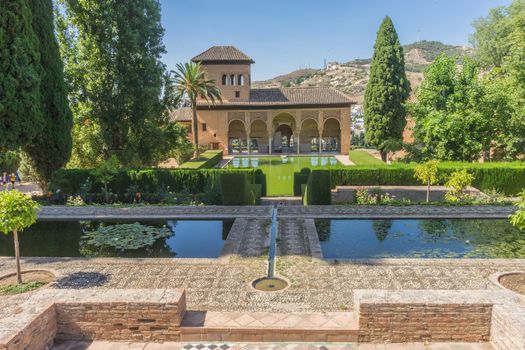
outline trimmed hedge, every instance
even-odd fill
[[[201,154],[197,157],[191,160],[180,165],[179,169],[207,169],[215,167],[222,160],[223,156],[223,150],[208,150]]]
[[[119,200],[123,200],[131,191],[144,193],[173,192],[197,193],[216,192],[220,193],[220,175],[226,173],[230,174],[235,173],[243,174],[251,185],[254,181],[254,169],[210,169],[194,170],[172,169],[147,169],[143,170],[121,170],[109,184],[112,193],[116,195]],[[96,176],[92,169],[62,169],[54,173],[49,186],[50,190],[55,193],[59,193],[63,196],[76,196],[85,191],[87,180],[91,183],[87,191],[95,194],[100,193],[103,186],[102,182]]]
[[[254,178],[255,184],[261,185],[260,186],[260,196],[258,197],[266,197],[267,195],[267,185],[266,176],[261,169],[256,169],[255,171]]]
[[[331,204],[331,177],[330,170],[321,170],[315,169],[312,170],[307,183],[305,191],[305,199],[304,201],[306,205],[327,205]]]
[[[227,205],[254,205],[259,204],[261,195],[261,185],[252,183],[248,174],[242,173],[224,173],[220,175],[222,204]]]
[[[295,172],[294,175],[293,190],[294,188],[294,196],[302,196],[302,186],[307,184],[310,174],[311,170],[308,168],[304,168],[299,172]]]
[[[525,188],[525,163],[451,163],[440,163],[438,175],[440,179],[439,185],[444,185],[451,173],[460,169],[466,169],[476,177],[472,185],[482,191],[496,190],[507,195],[515,195],[520,192]],[[421,183],[414,178],[413,174],[415,165],[411,164],[397,164],[389,166],[372,167],[362,166],[355,166],[344,169],[332,169],[331,174],[332,186],[369,186],[392,185],[404,186],[415,185],[421,185]]]

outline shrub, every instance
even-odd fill
[[[302,194],[302,186],[307,184],[310,174],[311,170],[309,168],[305,168],[298,172],[294,173],[294,181],[293,186],[294,192],[294,196],[301,196]]]
[[[525,230],[525,190],[520,193],[520,199],[517,205],[518,210],[512,215],[511,214],[510,220],[511,224],[520,230]]]
[[[466,198],[464,193],[465,189],[472,185],[472,183],[474,180],[474,176],[465,169],[463,169],[454,172],[448,180],[446,185],[449,189],[445,195],[445,199],[454,202],[458,202]]]
[[[306,205],[329,205],[331,202],[331,177],[330,170],[323,170],[316,169],[312,170],[308,180],[305,193],[306,201]]]
[[[180,169],[207,169],[212,168],[219,164],[223,157],[223,150],[209,150],[192,159],[191,160],[180,165]]]
[[[0,152],[0,175],[4,172],[8,173],[12,173],[16,172],[19,167],[21,159],[19,153],[17,152],[12,151],[9,151],[5,152]]]
[[[222,204],[227,205],[254,205],[259,204],[261,193],[261,184],[253,184],[248,175],[244,173],[223,173],[220,177],[222,200]]]

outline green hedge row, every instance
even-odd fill
[[[294,188],[294,196],[302,196],[302,186],[307,184],[311,171],[309,168],[304,168],[299,172],[295,172],[294,175],[293,190]]]
[[[220,175],[221,185],[222,204],[227,205],[256,205],[260,203],[261,191],[261,185],[252,183],[246,173],[224,173]]]
[[[250,183],[254,183],[255,175],[254,169],[210,169],[194,170],[172,169],[147,169],[145,170],[121,170],[109,184],[110,191],[119,196],[123,196],[127,194],[131,191],[145,193],[155,193],[161,191],[200,193],[212,191],[220,192],[220,175],[226,173],[240,173],[245,175]],[[50,182],[49,189],[54,192],[59,191],[62,195],[69,196],[82,194],[84,192],[100,192],[103,185],[101,181],[96,176],[93,170],[85,169],[64,169],[55,172]]]
[[[330,170],[322,170],[314,169],[309,176],[304,195],[303,201],[305,205],[327,205],[331,204],[331,177]]]
[[[207,169],[212,168],[219,164],[223,157],[223,150],[208,150],[201,154],[197,157],[181,165],[179,169]]]
[[[452,172],[461,169],[466,169],[476,177],[472,185],[482,191],[496,190],[507,195],[515,195],[525,189],[525,163],[486,163],[482,164],[474,163],[444,163],[439,165],[439,170],[440,184],[443,185]],[[400,164],[394,164],[396,165],[375,167],[357,166],[350,167],[343,169],[332,169],[331,173],[332,187],[348,185],[357,186],[404,185],[422,185],[413,177],[415,165],[411,164],[404,165]]]

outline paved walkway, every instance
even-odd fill
[[[323,344],[299,343],[300,344],[277,343],[202,343],[146,343],[120,343],[99,341],[93,342],[70,341],[61,343],[55,345],[51,350],[491,350],[494,348],[489,344],[442,343],[438,343],[427,345],[418,343],[396,344],[335,344],[331,343]]]
[[[296,256],[280,256],[276,262],[276,272],[291,282],[290,288],[278,293],[262,293],[251,289],[251,281],[266,275],[267,261],[264,257],[250,258],[233,257],[226,263],[209,260],[204,262],[181,259],[98,259],[66,258],[59,259],[43,258],[23,259],[23,269],[44,268],[55,270],[59,275],[55,288],[120,288],[124,289],[145,288],[186,288],[187,294],[188,310],[268,312],[336,312],[353,310],[353,289],[386,289],[390,290],[411,289],[449,289],[462,290],[498,288],[488,279],[494,272],[525,270],[525,261],[487,260],[386,260],[367,263],[352,263],[330,264],[310,257]],[[14,312],[17,306],[28,298],[30,293],[10,297],[0,296],[0,319]],[[16,266],[13,258],[0,258],[0,271],[13,271]]]
[[[348,155],[336,155],[334,156],[342,165],[347,166],[354,166],[355,164],[350,160]]]
[[[333,206],[292,206],[279,208],[279,218],[350,218],[370,219],[377,218],[506,218],[517,209],[512,206],[474,205],[462,206],[450,206],[420,205],[398,206],[363,206],[359,205],[345,206],[331,205]]]

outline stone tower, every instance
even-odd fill
[[[204,52],[194,57],[192,61],[201,63],[208,79],[214,80],[221,91],[223,102],[248,102],[250,98],[251,76],[251,64],[255,63],[251,58],[233,46],[213,46]]]

